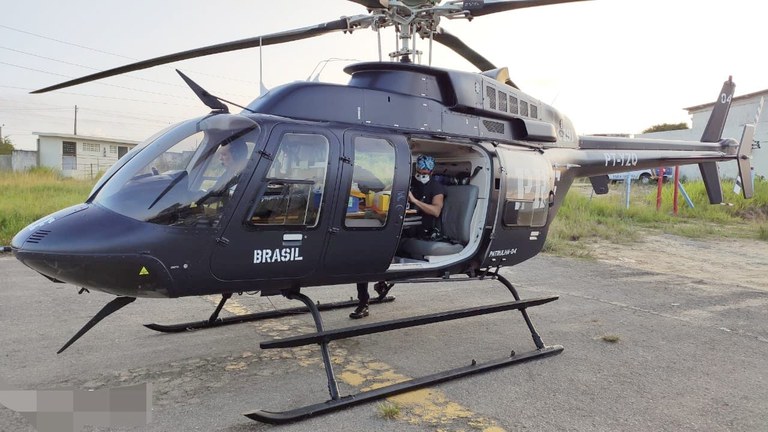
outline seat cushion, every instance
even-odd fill
[[[412,238],[404,238],[401,245],[401,250],[407,254],[411,258],[423,260],[426,256],[447,255],[458,253],[462,251],[464,246],[458,243],[454,244],[448,242],[423,240]]]

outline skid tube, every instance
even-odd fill
[[[505,277],[498,275],[498,270],[489,278],[497,279],[509,289],[516,301],[406,318],[325,331],[319,311],[310,298],[298,292],[284,293],[287,298],[302,301],[310,311],[318,332],[289,338],[261,342],[261,349],[283,348],[319,344],[327,377],[330,400],[323,402],[281,412],[258,410],[243,414],[250,419],[271,424],[284,424],[331,412],[470,375],[550,356],[556,355],[563,351],[563,346],[545,346],[534,328],[525,308],[544,304],[556,300],[558,296],[521,300],[514,286]],[[341,397],[333,370],[328,346],[331,341],[351,337],[482,315],[500,312],[519,309],[529,329],[536,349],[519,355],[512,351],[510,356],[479,364],[473,359],[470,365],[440,372],[381,388]],[[484,277],[468,279],[482,280]]]
[[[232,295],[232,293],[222,294],[222,298],[213,313],[208,320],[166,325],[153,323],[143,325],[152,330],[165,333],[174,333],[212,328],[216,327],[283,317],[293,315],[308,313],[311,311],[306,307],[300,307],[272,310],[242,315],[220,318],[218,316],[223,307],[226,302]],[[354,307],[360,303],[356,300],[351,299],[347,301],[325,303],[316,303],[316,307],[320,311]],[[395,297],[389,296],[382,298],[371,298],[369,304],[386,303],[394,301]]]

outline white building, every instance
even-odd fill
[[[83,179],[96,178],[135,146],[140,142],[134,141],[76,135],[34,132],[38,137],[37,144],[38,166],[49,167],[60,170],[66,176]]]
[[[759,148],[754,149],[752,163],[755,175],[760,175],[768,177],[768,123],[764,115],[756,119],[763,103],[763,98],[768,99],[768,89],[732,98],[732,103],[722,136],[726,138],[733,138],[740,142],[745,124],[756,124],[755,139]],[[685,108],[692,117],[692,125],[691,129],[637,135],[638,138],[658,138],[688,140],[694,140],[698,141],[701,137],[710,115],[714,106],[714,102]],[[719,163],[721,178],[735,178],[738,174],[738,168],[735,162]],[[681,167],[681,174],[689,178],[701,178],[697,165]]]

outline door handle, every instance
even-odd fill
[[[283,247],[300,246],[303,239],[303,234],[299,233],[285,233],[283,236]]]

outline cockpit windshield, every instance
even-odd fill
[[[227,114],[218,114],[182,123],[168,130],[137,154],[115,173],[98,192],[92,201],[116,212],[135,219],[165,225],[199,227],[213,227],[218,225],[221,214],[242,178],[242,172],[248,162],[259,139],[260,128],[256,122],[244,116]]]

